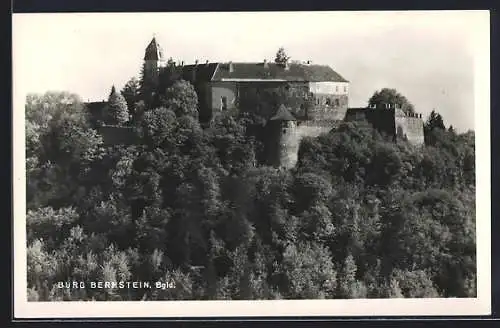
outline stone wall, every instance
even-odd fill
[[[401,137],[407,140],[411,143],[416,145],[420,145],[424,144],[424,125],[423,120],[419,117],[414,116],[413,118],[408,116],[404,117],[400,117],[396,116],[395,120],[397,137]]]
[[[281,132],[280,149],[279,147],[280,166],[288,169],[294,167],[298,159],[298,152],[300,140],[300,137],[296,126],[298,122],[292,121],[282,122],[284,125]]]
[[[381,108],[356,108],[352,109],[349,109],[346,121],[366,120],[368,122],[381,133],[396,139],[405,139],[414,144],[424,144],[424,133],[423,128],[424,124],[420,114],[405,114],[401,109],[387,108],[389,109]]]
[[[305,137],[316,137],[322,134],[327,133],[338,124],[338,122],[332,121],[324,121],[282,122],[270,121],[268,124],[268,135],[267,150],[268,162],[270,165],[282,167],[289,169],[295,166],[298,160],[298,152],[301,140]]]
[[[240,110],[244,112],[251,112],[267,120],[271,118],[276,112],[280,105],[285,105],[297,118],[302,119],[309,105],[309,95],[307,82],[279,82],[259,81],[257,82],[239,82],[237,86],[237,105]]]
[[[316,137],[323,133],[327,133],[336,126],[336,122],[332,121],[304,121],[299,123],[297,127],[297,137],[300,139],[304,137]]]
[[[206,99],[205,101],[211,101],[212,112],[216,112],[222,110],[222,101],[224,97],[227,105],[227,109],[232,109],[235,107],[237,94],[237,84],[234,82],[211,82],[210,87],[211,85],[211,95],[210,100]]]
[[[212,103],[212,91],[209,83],[203,82],[205,83],[198,83],[194,86],[197,94],[198,100],[198,105],[200,122],[203,123],[209,122],[213,116],[213,110],[211,105]]]
[[[349,82],[310,82],[308,85],[310,93],[312,97],[312,108],[309,108],[308,119],[315,120],[344,120],[348,106],[348,100]]]
[[[311,120],[343,120],[346,114],[348,106],[348,95],[316,94],[314,94],[311,107],[308,111],[307,118]]]
[[[103,144],[107,146],[112,145],[131,145],[138,144],[140,141],[138,135],[133,127],[115,126],[102,126],[97,129],[99,134],[103,137]]]

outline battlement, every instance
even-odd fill
[[[386,104],[382,106],[376,106],[372,104],[365,108],[348,108],[345,119],[347,121],[366,121],[379,131],[392,137],[396,140],[401,139],[406,140],[413,144],[423,144],[424,140],[423,123],[422,114],[418,113],[407,113],[403,111],[400,105],[396,104]]]

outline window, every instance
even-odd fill
[[[345,85],[344,87],[344,91],[346,94],[347,90],[347,87]]]
[[[340,91],[339,90],[338,86],[335,87],[336,92]]]
[[[221,98],[221,108],[222,110],[226,110],[227,108],[227,97],[223,96]]]
[[[335,106],[338,106],[336,107],[340,106],[340,104],[339,99],[335,99]]]
[[[329,106],[331,105],[331,99],[330,98],[326,98],[326,105]]]

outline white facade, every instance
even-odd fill
[[[309,82],[309,92],[316,94],[320,94],[341,95],[347,95],[349,91],[349,82]]]

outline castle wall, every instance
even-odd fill
[[[366,120],[368,122],[376,129],[380,132],[398,139],[405,139],[414,144],[423,144],[424,142],[423,121],[419,114],[406,114],[400,109],[396,109],[392,108],[388,109],[380,108],[356,108],[350,109],[346,117],[346,121]]]
[[[381,133],[390,136],[394,137],[396,133],[395,122],[395,113],[394,109],[367,109],[366,118],[369,123],[377,130]]]
[[[98,128],[98,133],[102,136],[103,140],[103,144],[107,146],[112,145],[133,145],[139,143],[139,139],[133,127],[113,126],[102,126]]]
[[[406,117],[396,116],[395,120],[396,128],[396,133],[398,137],[402,137],[406,139],[411,143],[417,145],[424,144],[424,137],[423,122],[421,118],[417,117]]]
[[[297,161],[298,151],[300,139],[298,138],[297,129],[297,121],[269,121],[267,128],[267,136],[268,136],[266,144],[267,150],[267,160],[268,164],[278,167],[290,168],[294,166]]]
[[[314,120],[344,120],[348,107],[348,95],[315,94],[313,95],[313,96],[311,109],[310,107],[307,115],[309,119]]]
[[[311,82],[308,84],[309,90],[312,96],[312,106],[308,112],[308,118],[312,120],[344,120],[348,106],[348,102],[349,82]]]
[[[152,60],[146,60],[144,64],[144,75],[146,80],[150,81],[150,84],[151,82],[153,86],[158,86],[159,82],[159,78],[160,70],[163,66],[162,61]]]
[[[300,122],[297,128],[297,136],[300,140],[305,137],[316,137],[323,133],[327,133],[335,126],[335,122],[322,121],[318,122],[310,121],[303,121],[305,122]]]
[[[349,90],[349,82],[309,82],[309,91],[315,94],[319,94],[340,95],[347,95]]]
[[[327,133],[333,128],[334,128],[337,122],[331,121],[324,121],[318,122],[312,121],[294,122],[296,121],[280,122],[271,121],[269,124],[269,130],[267,147],[268,161],[270,165],[278,166],[289,169],[295,166],[298,160],[298,152],[301,140],[305,137],[316,137],[323,133]]]
[[[227,105],[227,109],[232,109],[235,107],[237,94],[237,84],[234,82],[211,82],[210,86],[211,88],[211,96],[210,98],[212,111],[215,112],[222,110],[222,98],[226,96]]]
[[[297,129],[295,121],[290,121],[288,122],[282,122],[288,125],[285,129],[282,129],[281,139],[280,154],[279,152],[281,166],[288,169],[294,167],[298,159],[298,152],[300,140],[300,136]]]
[[[213,116],[212,103],[212,90],[209,84],[205,82],[203,83],[196,83],[195,88],[198,98],[199,117],[201,122],[206,122],[210,120]]]

